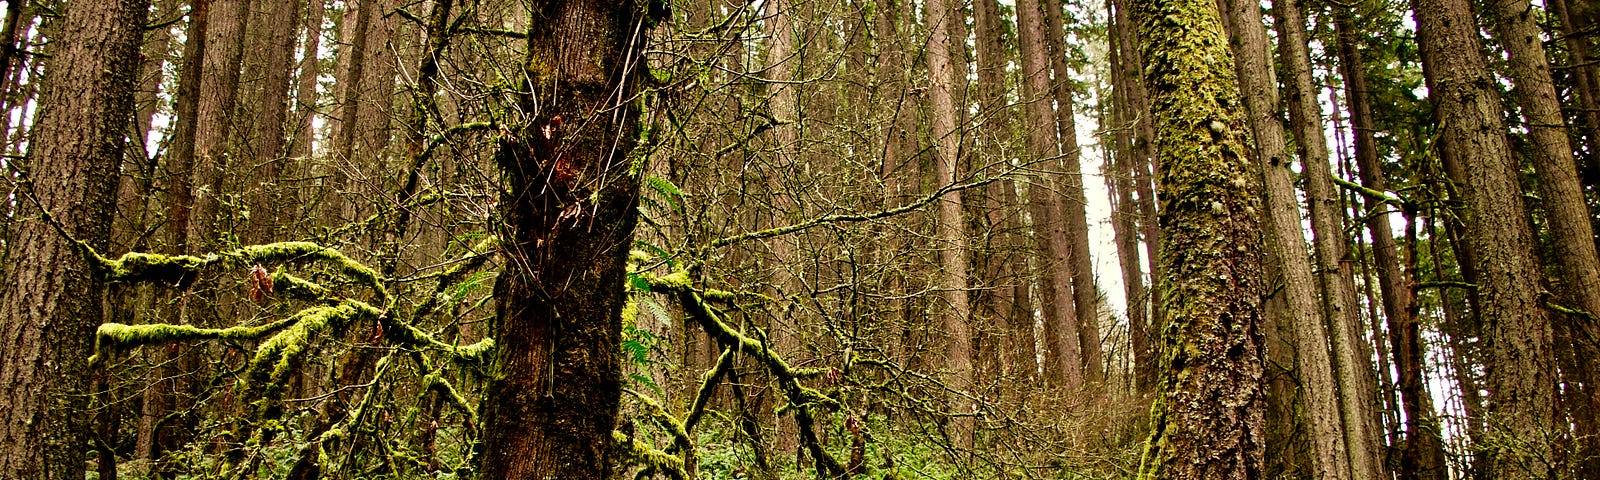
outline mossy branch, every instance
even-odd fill
[[[97,366],[102,362],[107,361],[118,351],[145,345],[164,344],[204,339],[249,340],[258,339],[284,328],[297,321],[298,317],[289,317],[278,321],[256,326],[240,326],[218,329],[202,328],[186,325],[152,324],[140,325],[127,325],[116,323],[101,324],[96,333],[94,353],[88,360],[91,366]]]
[[[789,406],[781,410],[792,412],[800,431],[801,441],[817,464],[817,468],[831,477],[841,475],[844,471],[843,465],[822,447],[815,434],[812,409],[819,405],[838,409],[839,402],[816,390],[806,387],[799,382],[800,378],[823,373],[826,369],[797,369],[791,366],[762,342],[745,335],[726,324],[693,286],[687,272],[680,271],[664,277],[641,273],[640,277],[651,282],[651,291],[676,294],[687,315],[701,326],[703,330],[725,348],[748,354],[762,363],[775,378]]]
[[[681,459],[682,465],[687,469],[696,464],[694,447],[684,423],[672,415],[657,401],[651,398],[631,389],[624,388],[623,391],[635,397],[644,406],[645,414],[652,418],[658,424],[662,426],[673,439],[673,445],[666,453],[671,454],[673,450],[682,455]]]
[[[683,471],[684,466],[681,459],[675,456],[637,441],[632,437],[620,432],[613,431],[612,435],[614,442],[625,461],[642,465],[649,469],[657,470],[665,474],[670,478],[681,480],[688,478]]]

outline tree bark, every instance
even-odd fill
[[[1071,246],[1059,195],[1052,191],[1053,179],[1045,173],[1034,173],[1029,180],[1029,199],[1036,245],[1043,258],[1038,259],[1041,300],[1045,308],[1045,324],[1046,346],[1045,367],[1047,378],[1070,390],[1078,390],[1084,386],[1083,358],[1077,328],[1079,316],[1072,293],[1072,261]],[[1050,65],[1048,56],[1044,13],[1038,0],[1019,0],[1017,7],[1022,90],[1026,113],[1027,139],[1032,168],[1047,171],[1060,152],[1054,127],[1057,119],[1051,109]]]
[[[1114,33],[1122,50],[1121,68],[1117,72],[1125,89],[1127,112],[1131,119],[1133,142],[1128,169],[1132,171],[1133,190],[1137,195],[1134,201],[1139,220],[1138,224],[1150,270],[1146,296],[1140,300],[1148,306],[1147,342],[1150,346],[1145,363],[1135,362],[1136,388],[1143,393],[1153,392],[1158,376],[1156,372],[1160,354],[1155,351],[1164,320],[1162,284],[1164,278],[1159,260],[1159,248],[1161,237],[1156,208],[1157,202],[1152,174],[1155,165],[1154,148],[1154,125],[1147,93],[1142,78],[1143,57],[1139,50],[1137,27],[1131,23],[1127,0],[1113,0]]]
[[[1487,66],[1470,3],[1464,0],[1413,0],[1425,74],[1442,126],[1442,140],[1450,151],[1461,153],[1462,175],[1454,179],[1462,184],[1466,205],[1467,248],[1472,251],[1476,265],[1480,316],[1485,323],[1489,353],[1488,374],[1489,380],[1488,437],[1477,443],[1492,478],[1544,477],[1553,474],[1551,437],[1566,429],[1553,417],[1552,334],[1549,313],[1539,299],[1541,270],[1534,256],[1532,234],[1518,182],[1518,166],[1507,142],[1500,100]]]
[[[6,353],[0,363],[0,478],[81,479],[85,476],[84,452],[88,450],[88,400],[91,374],[87,361],[102,312],[102,288],[83,253],[42,219],[14,225],[7,243],[16,246],[4,267],[6,289],[0,297],[0,346]],[[96,248],[106,249],[114,205],[116,175],[132,125],[140,48],[149,2],[138,0],[66,3],[53,30],[52,55],[44,61],[49,75],[41,90],[38,113],[30,134],[27,164],[30,199],[18,199],[23,216],[48,216],[74,238]]]
[[[479,474],[482,478],[611,478],[615,459],[613,433],[620,401],[620,350],[625,262],[636,223],[640,179],[630,154],[637,140],[639,108],[631,103],[642,76],[643,23],[633,2],[569,0],[531,5],[526,66],[528,77],[520,107],[525,112],[538,112],[529,123],[500,138],[497,156],[508,186],[500,202],[506,225],[502,234],[508,266],[497,284],[498,310],[494,325],[497,373],[484,394],[482,449]]]
[[[1330,480],[1351,478],[1349,456],[1344,442],[1345,432],[1340,417],[1339,397],[1327,341],[1328,337],[1301,225],[1302,221],[1284,127],[1278,118],[1277,84],[1271,76],[1271,61],[1266,30],[1258,1],[1229,0],[1227,7],[1234,26],[1234,51],[1241,93],[1256,143],[1264,195],[1266,244],[1278,263],[1283,289],[1285,319],[1274,321],[1285,325],[1292,336],[1312,448],[1312,478]],[[1268,348],[1275,348],[1278,343],[1268,338]],[[1276,418],[1271,420],[1293,422],[1292,418]]]
[[[970,449],[973,445],[974,421],[970,414],[975,411],[970,395],[974,395],[970,316],[967,291],[968,245],[960,192],[948,192],[940,199],[937,206],[937,243],[939,262],[939,288],[944,304],[940,310],[948,342],[947,359],[947,386],[952,389],[950,406],[952,415],[949,434],[957,447]],[[963,130],[955,123],[958,116],[952,85],[958,81],[965,82],[965,69],[957,76],[950,51],[952,22],[965,22],[964,18],[951,15],[943,0],[928,0],[925,7],[930,14],[927,20],[931,34],[928,44],[928,54],[933,112],[932,131],[937,141],[933,169],[935,186],[954,184],[959,163],[960,139],[964,137]]]
[[[285,209],[277,197],[277,183],[281,177],[288,153],[285,148],[291,75],[293,71],[293,56],[304,0],[277,0],[272,5],[265,73],[260,100],[260,115],[256,127],[255,164],[264,170],[251,176],[259,180],[252,201],[251,240],[259,243],[271,240],[271,231],[282,223],[276,213]]]
[[[1524,118],[1529,137],[1534,148],[1529,153],[1539,178],[1543,206],[1552,246],[1550,262],[1557,273],[1559,301],[1587,312],[1588,316],[1574,315],[1560,324],[1576,333],[1567,338],[1597,338],[1595,314],[1600,312],[1600,256],[1596,252],[1593,228],[1577,171],[1576,162],[1542,40],[1542,31],[1533,19],[1534,11],[1528,0],[1492,1],[1497,37],[1509,55],[1508,70],[1514,84],[1513,94]],[[1595,383],[1600,377],[1600,351],[1593,341],[1572,341],[1572,364],[1581,364],[1575,369],[1563,369],[1565,384],[1575,391],[1569,394],[1569,407],[1577,424],[1580,445],[1588,454],[1581,456],[1579,477],[1600,477],[1600,430],[1596,409],[1600,409],[1600,390]]]
[[[1370,350],[1361,339],[1361,327],[1352,266],[1345,248],[1344,217],[1333,183],[1333,177],[1320,109],[1313,84],[1305,18],[1296,0],[1281,0],[1274,5],[1274,22],[1279,36],[1278,51],[1285,78],[1284,90],[1302,164],[1302,171],[1314,239],[1315,267],[1322,292],[1322,308],[1333,353],[1332,357],[1336,391],[1350,478],[1377,479],[1383,474],[1382,458],[1376,455],[1382,437],[1369,419],[1375,418],[1376,381],[1370,367]]]
[[[1146,87],[1152,92],[1152,111],[1157,127],[1161,193],[1162,263],[1169,269],[1164,299],[1166,314],[1160,384],[1152,415],[1153,430],[1140,468],[1140,478],[1187,479],[1254,479],[1262,476],[1264,390],[1263,385],[1262,284],[1261,201],[1252,191],[1259,174],[1250,151],[1232,61],[1223,38],[1216,4],[1210,0],[1132,1],[1132,12],[1140,27]]]
[[[1051,51],[1050,62],[1054,73],[1051,89],[1056,105],[1055,115],[1062,156],[1058,163],[1064,167],[1057,183],[1062,193],[1056,197],[1061,204],[1056,210],[1061,216],[1067,235],[1073,301],[1077,315],[1075,326],[1086,380],[1091,383],[1104,382],[1105,369],[1099,330],[1099,292],[1094,279],[1093,264],[1089,248],[1087,214],[1087,198],[1085,193],[1080,149],[1078,144],[1073,99],[1070,80],[1072,73],[1065,62],[1068,56],[1065,46],[1062,5],[1050,0],[1044,6],[1046,24],[1045,39]]]

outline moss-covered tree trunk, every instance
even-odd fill
[[[1552,329],[1548,312],[1539,298],[1542,272],[1535,258],[1532,231],[1518,181],[1519,167],[1507,141],[1502,104],[1484,55],[1470,1],[1462,0],[1412,0],[1430,100],[1435,104],[1445,147],[1463,161],[1459,172],[1452,172],[1453,180],[1461,184],[1467,207],[1461,210],[1466,228],[1466,244],[1476,266],[1479,304],[1489,354],[1488,373],[1489,400],[1486,438],[1474,439],[1491,478],[1543,478],[1553,473],[1551,438],[1568,429],[1554,417],[1555,368],[1552,362]]]
[[[529,479],[560,478],[609,478],[615,461],[613,433],[620,400],[620,345],[625,263],[636,222],[640,168],[630,155],[637,141],[639,110],[634,96],[645,67],[641,64],[644,31],[633,2],[602,0],[566,0],[532,4],[525,69],[528,80],[519,107],[528,120],[502,133],[497,158],[503,171],[504,191],[500,203],[504,217],[505,267],[497,286],[498,312],[493,331],[499,345],[494,367],[497,375],[485,392],[480,478]]]
[[[1261,199],[1255,194],[1259,171],[1247,146],[1247,134],[1230,52],[1224,39],[1216,3],[1208,0],[1135,0],[1131,10],[1140,28],[1145,76],[1156,124],[1162,233],[1161,262],[1166,268],[1164,305],[1167,318],[1162,336],[1163,351],[1151,435],[1139,474],[1144,478],[1203,479],[1254,479],[1262,476],[1264,390],[1263,380]]]
[[[133,101],[148,0],[67,2],[52,29],[51,56],[45,59],[46,79],[41,92],[25,165],[33,182],[29,190],[40,204],[18,197],[20,222],[7,240],[14,254],[4,266],[5,289],[0,303],[0,385],[0,478],[83,480],[88,442],[89,358],[95,327],[102,321],[101,290],[87,263],[71,243],[40,218],[45,213],[53,217],[67,232],[97,248],[105,248],[109,235],[117,173],[132,123]]]

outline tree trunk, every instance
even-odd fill
[[[974,420],[969,414],[975,410],[969,396],[974,394],[971,343],[970,310],[968,304],[967,286],[968,246],[960,192],[948,192],[938,202],[937,248],[940,266],[938,286],[945,304],[940,310],[948,342],[947,359],[947,386],[952,389],[950,407],[952,415],[949,434],[957,447],[969,450],[973,446]],[[928,0],[925,7],[930,14],[927,19],[931,36],[928,42],[928,54],[933,112],[932,131],[937,141],[933,169],[935,186],[955,183],[962,130],[955,122],[958,116],[952,84],[966,79],[965,68],[958,74],[953,64],[950,50],[952,22],[965,22],[965,18],[951,15],[943,0]]]
[[[1254,479],[1262,476],[1264,394],[1263,389],[1262,280],[1261,201],[1253,192],[1259,174],[1250,151],[1231,59],[1222,35],[1215,3],[1209,0],[1137,1],[1131,10],[1140,27],[1146,85],[1153,94],[1152,110],[1157,126],[1161,190],[1162,262],[1169,270],[1161,381],[1152,415],[1153,431],[1144,455],[1140,478],[1187,479]]]
[[[1133,143],[1134,120],[1137,115],[1129,98],[1128,84],[1139,81],[1123,75],[1129,60],[1125,54],[1134,47],[1123,43],[1127,27],[1125,13],[1118,13],[1112,19],[1109,54],[1110,72],[1109,77],[1113,93],[1112,105],[1114,153],[1111,161],[1105,168],[1113,212],[1113,230],[1123,281],[1130,350],[1133,362],[1132,380],[1136,393],[1148,393],[1144,387],[1151,383],[1144,380],[1143,376],[1153,374],[1155,366],[1149,326],[1147,303],[1148,294],[1145,287],[1138,236],[1139,212],[1134,197],[1133,166],[1137,157]],[[1107,1],[1107,11],[1122,8]]]
[[[281,177],[288,153],[285,148],[289,92],[294,59],[293,55],[300,23],[303,0],[279,0],[271,4],[272,10],[264,79],[260,101],[261,112],[256,127],[255,164],[263,170],[251,177],[257,179],[251,211],[250,241],[258,243],[269,241],[274,236],[270,233],[281,224],[277,213],[285,208],[277,196],[277,183]]]
[[[1012,382],[1019,383],[1037,375],[1038,366],[1033,329],[1034,322],[1030,282],[1025,280],[1028,269],[1025,253],[1026,238],[1022,231],[1016,185],[1009,177],[985,187],[987,221],[990,228],[999,229],[1002,237],[995,242],[1000,251],[991,262],[996,271],[997,291],[989,297],[994,299],[996,313],[1004,318],[1003,339],[1000,343],[1002,369],[1012,375]],[[1002,167],[1010,165],[1005,159],[1003,147],[1012,136],[1012,120],[1015,111],[1006,97],[1006,65],[1008,58],[1002,37],[1005,32],[1000,7],[996,0],[975,0],[974,15],[980,122],[975,134],[981,165]]]
[[[1525,124],[1534,148],[1530,155],[1537,172],[1552,246],[1550,263],[1556,267],[1560,302],[1588,312],[1589,318],[1576,314],[1563,323],[1578,333],[1571,338],[1596,338],[1594,314],[1600,313],[1600,258],[1596,252],[1594,233],[1557,93],[1552,80],[1540,29],[1533,19],[1534,12],[1528,0],[1493,1],[1497,37],[1510,56],[1509,73],[1515,85],[1513,93],[1525,119]],[[1600,351],[1592,341],[1573,341],[1575,363],[1583,364],[1575,371],[1563,371],[1566,382],[1574,390],[1569,401],[1581,437],[1579,443],[1594,458],[1581,461],[1579,477],[1600,478],[1600,424],[1596,424],[1600,400],[1600,390],[1595,383],[1600,377]]]
[[[1098,325],[1099,292],[1094,280],[1094,274],[1088,239],[1089,235],[1080,148],[1078,144],[1073,100],[1070,80],[1072,73],[1067,66],[1061,5],[1053,0],[1044,3],[1046,24],[1045,39],[1051,50],[1050,61],[1054,75],[1051,87],[1056,106],[1055,115],[1062,157],[1059,162],[1064,167],[1057,183],[1062,193],[1056,197],[1062,206],[1055,211],[1060,214],[1067,234],[1070,273],[1072,278],[1072,297],[1077,315],[1075,328],[1086,380],[1091,383],[1103,383],[1105,370]]]
[[[506,225],[502,234],[507,266],[496,287],[498,310],[494,324],[497,374],[484,393],[483,446],[479,474],[482,478],[610,478],[615,461],[613,433],[620,401],[620,350],[625,262],[637,216],[639,179],[630,154],[636,141],[639,108],[631,103],[640,81],[644,26],[632,1],[570,0],[532,5],[525,66],[528,76],[520,106],[524,112],[539,112],[529,123],[500,138],[497,156],[508,186],[500,202]]]
[[[1150,107],[1142,76],[1143,57],[1139,50],[1137,27],[1132,24],[1126,0],[1113,0],[1114,33],[1122,52],[1121,67],[1116,74],[1125,89],[1127,113],[1130,117],[1133,136],[1131,155],[1127,168],[1132,172],[1133,190],[1137,195],[1134,201],[1138,217],[1138,224],[1150,270],[1146,295],[1139,300],[1148,306],[1148,318],[1146,327],[1148,350],[1145,363],[1138,362],[1136,353],[1135,380],[1137,389],[1142,393],[1152,393],[1156,383],[1159,355],[1156,351],[1158,338],[1163,329],[1164,315],[1161,305],[1163,296],[1161,284],[1164,278],[1159,260],[1160,228],[1157,219],[1156,202],[1152,172],[1154,165],[1154,125],[1150,113]]]
[[[1464,0],[1413,0],[1425,73],[1442,127],[1442,140],[1450,151],[1461,153],[1463,176],[1454,179],[1462,183],[1466,204],[1467,248],[1473,252],[1476,265],[1480,316],[1485,323],[1490,360],[1488,366],[1490,400],[1487,439],[1479,444],[1491,478],[1545,477],[1552,474],[1550,438],[1566,429],[1553,417],[1552,334],[1548,312],[1539,299],[1541,271],[1534,256],[1532,234],[1518,182],[1518,166],[1507,142],[1500,101],[1484,59],[1470,3]]]
[[[3,268],[6,288],[0,300],[0,349],[6,352],[0,363],[0,477],[23,479],[84,479],[89,436],[87,408],[91,375],[87,362],[97,324],[102,320],[101,288],[85,256],[43,219],[16,224],[6,242],[16,249]],[[98,249],[106,249],[113,210],[117,172],[132,124],[140,45],[149,4],[144,0],[65,3],[54,26],[51,56],[43,60],[49,73],[39,97],[38,112],[29,139],[27,200],[19,198],[21,213],[31,218],[46,214],[72,237]]]
[[[1079,316],[1072,293],[1071,246],[1060,199],[1051,187],[1053,183],[1049,175],[1038,172],[1029,178],[1029,199],[1035,239],[1040,255],[1040,292],[1045,311],[1046,356],[1045,367],[1047,378],[1070,390],[1080,389],[1084,384],[1083,364],[1077,328]],[[1044,13],[1038,0],[1020,0],[1017,5],[1022,90],[1026,113],[1027,139],[1032,168],[1046,170],[1060,152],[1054,128],[1056,119],[1051,110],[1050,65],[1048,58]]]
[[[1332,363],[1345,451],[1349,458],[1350,478],[1375,479],[1382,476],[1383,468],[1380,457],[1375,454],[1381,441],[1381,434],[1368,419],[1375,418],[1376,382],[1370,367],[1370,350],[1361,339],[1361,326],[1350,258],[1345,250],[1344,215],[1337,198],[1321,114],[1312,77],[1305,18],[1296,0],[1282,0],[1274,4],[1275,24],[1279,38],[1279,57],[1286,79],[1284,90],[1302,164],[1302,173],[1314,237],[1315,261],[1322,293],[1322,311],[1330,331],[1325,332],[1333,348]]]
[[[1407,385],[1408,380],[1421,381],[1420,343],[1415,350],[1404,342],[1405,338],[1391,336],[1390,353],[1398,375],[1401,409],[1406,412],[1406,441],[1401,447],[1398,475],[1402,478],[1444,479],[1443,446],[1438,429],[1426,427],[1436,422],[1431,408],[1427,408],[1426,388],[1423,384]],[[1345,79],[1352,126],[1355,133],[1355,161],[1363,186],[1376,191],[1387,192],[1387,184],[1378,155],[1373,115],[1366,83],[1365,61],[1356,45],[1354,18],[1349,9],[1338,9],[1336,23],[1341,72]],[[1366,228],[1372,239],[1371,251],[1382,301],[1382,312],[1391,334],[1403,332],[1414,322],[1409,275],[1402,267],[1390,220],[1390,206],[1377,199],[1367,198]],[[1382,458],[1379,445],[1369,445],[1366,453],[1374,458]],[[1344,340],[1356,346],[1362,341],[1352,334]],[[1347,425],[1356,421],[1351,415],[1358,412],[1348,412]],[[1353,459],[1360,455],[1352,445]],[[1368,426],[1376,421],[1368,418]]]
[[[1345,434],[1341,421],[1338,391],[1327,341],[1328,337],[1301,225],[1302,219],[1294,186],[1295,181],[1287,149],[1285,130],[1278,117],[1277,85],[1272,77],[1268,41],[1259,3],[1241,0],[1231,0],[1227,2],[1234,29],[1234,51],[1241,92],[1255,137],[1264,193],[1266,245],[1271,249],[1269,255],[1277,259],[1283,287],[1285,321],[1274,320],[1287,325],[1295,345],[1296,361],[1312,446],[1312,479],[1339,480],[1351,478],[1349,456],[1344,442]],[[1269,340],[1268,349],[1278,345]]]
[[[306,44],[300,62],[296,90],[294,116],[295,134],[292,145],[289,150],[291,156],[303,159],[312,155],[315,136],[315,120],[318,104],[317,86],[320,74],[319,50],[321,45],[322,29],[325,13],[325,0],[306,0],[308,4],[305,23]]]

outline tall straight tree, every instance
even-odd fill
[[[1113,0],[1113,32],[1121,55],[1121,68],[1117,70],[1115,77],[1124,91],[1126,103],[1125,112],[1131,119],[1132,147],[1127,167],[1132,173],[1133,190],[1137,195],[1134,201],[1138,216],[1138,224],[1150,270],[1149,275],[1150,280],[1145,297],[1138,300],[1147,304],[1148,308],[1145,332],[1148,337],[1159,335],[1164,315],[1161,305],[1162,292],[1161,281],[1163,269],[1159,261],[1160,232],[1152,171],[1154,159],[1154,124],[1150,114],[1149,98],[1141,74],[1143,61],[1136,28],[1132,23],[1127,0]],[[1158,363],[1154,338],[1146,338],[1147,351],[1143,352],[1145,362],[1139,362],[1140,352],[1135,351],[1135,381],[1137,389],[1144,394],[1152,392],[1156,382],[1156,365]]]
[[[0,359],[0,477],[22,479],[81,479],[85,477],[84,453],[88,448],[89,357],[97,324],[102,320],[102,289],[88,261],[71,241],[75,239],[102,250],[108,243],[117,173],[132,126],[140,47],[149,5],[145,0],[68,2],[52,29],[51,55],[44,60],[48,76],[39,95],[38,113],[29,136],[27,200],[19,198],[19,219],[29,219],[13,227],[6,243],[17,246],[4,266],[5,289],[0,299],[0,348],[6,352]],[[53,227],[57,225],[75,238],[66,238]]]
[[[500,300],[492,334],[497,341],[495,374],[483,396],[481,478],[611,478],[615,457],[613,436],[621,394],[620,351],[625,264],[637,218],[641,166],[630,156],[637,141],[640,108],[633,103],[643,75],[644,10],[631,1],[564,0],[531,4],[524,69],[528,76],[517,108],[531,116],[527,123],[501,135],[496,156],[503,172],[505,189],[499,202],[506,222],[502,235],[507,266],[495,289]]]
[[[1059,195],[1052,189],[1053,179],[1047,170],[1060,153],[1051,105],[1050,68],[1046,24],[1042,7],[1039,0],[1020,0],[1017,4],[1018,35],[1023,98],[1025,103],[1026,140],[1034,169],[1046,171],[1033,174],[1029,180],[1028,194],[1033,221],[1035,242],[1041,255],[1039,283],[1045,321],[1045,372],[1051,381],[1073,390],[1082,387],[1085,379],[1077,326],[1079,316],[1072,293],[1071,246]]]
[[[1313,478],[1329,480],[1351,478],[1349,458],[1344,441],[1344,427],[1341,421],[1338,392],[1327,342],[1328,336],[1302,228],[1302,219],[1294,186],[1295,180],[1283,125],[1277,116],[1279,107],[1276,82],[1272,79],[1268,40],[1259,2],[1244,0],[1226,1],[1234,28],[1234,49],[1241,92],[1255,138],[1264,193],[1266,237],[1270,257],[1275,257],[1283,288],[1285,319],[1273,321],[1288,325],[1292,338],[1312,444]],[[1269,349],[1280,345],[1269,342]]]
[[[949,371],[948,386],[953,390],[951,408],[954,415],[950,424],[953,441],[962,448],[971,448],[973,443],[973,417],[967,415],[972,409],[971,401],[973,374],[968,298],[968,248],[961,194],[957,191],[946,193],[938,203],[937,228],[939,264],[939,288],[945,304],[941,310],[945,332],[948,338],[947,367]],[[950,50],[952,22],[966,22],[965,18],[951,14],[960,10],[948,8],[943,0],[928,0],[926,6],[931,37],[928,42],[928,55],[933,113],[932,129],[937,141],[933,168],[935,185],[947,185],[955,182],[963,130],[957,127],[956,120],[959,116],[952,86],[955,81],[966,81],[965,68],[958,74],[953,64]]]
[[[1260,200],[1253,191],[1259,175],[1249,144],[1231,58],[1222,32],[1217,3],[1207,0],[1135,0],[1131,10],[1140,28],[1146,85],[1152,95],[1152,112],[1156,123],[1162,230],[1161,261],[1167,268],[1161,377],[1152,414],[1153,429],[1140,469],[1140,478],[1203,479],[1252,479],[1262,477],[1264,420],[1262,308],[1263,285]]]
[[[1099,290],[1096,286],[1090,249],[1081,153],[1078,142],[1074,102],[1070,79],[1073,73],[1068,68],[1062,5],[1056,1],[1043,2],[1046,23],[1045,40],[1051,51],[1050,60],[1053,75],[1051,87],[1056,109],[1055,116],[1060,145],[1062,172],[1057,183],[1060,193],[1054,197],[1061,205],[1054,210],[1061,215],[1061,228],[1065,229],[1069,255],[1069,265],[1072,278],[1072,296],[1077,314],[1075,326],[1085,378],[1091,383],[1104,381],[1105,370],[1098,325]]]
[[[1463,0],[1412,0],[1425,74],[1429,81],[1429,97],[1436,105],[1446,149],[1460,155],[1462,189],[1467,207],[1460,213],[1466,226],[1466,245],[1474,257],[1481,320],[1485,323],[1488,363],[1488,438],[1476,439],[1491,478],[1545,477],[1552,474],[1552,446],[1549,439],[1565,428],[1553,417],[1552,332],[1548,311],[1539,298],[1541,270],[1534,256],[1532,233],[1518,179],[1518,164],[1507,141],[1500,99],[1485,60],[1470,2]]]
[[[1340,72],[1343,77],[1354,140],[1355,166],[1363,187],[1380,192],[1388,190],[1388,183],[1379,155],[1371,92],[1368,86],[1365,55],[1358,44],[1358,18],[1354,15],[1360,4],[1334,8],[1335,31]],[[1425,405],[1429,400],[1420,381],[1420,357],[1401,336],[1390,336],[1406,348],[1393,349],[1393,363],[1400,376],[1400,410],[1405,410],[1407,439],[1402,448],[1398,472],[1403,478],[1434,479],[1443,475],[1443,448],[1438,428],[1427,428],[1433,421],[1432,408]],[[1401,267],[1399,249],[1394,239],[1389,205],[1379,199],[1367,198],[1365,226],[1371,238],[1372,261],[1377,277],[1383,315],[1396,334],[1407,331],[1413,301],[1406,273]],[[1359,461],[1363,453],[1376,460],[1382,453],[1375,432],[1364,448],[1351,444],[1350,449],[1356,468],[1366,464],[1369,475],[1381,466]],[[1348,431],[1352,431],[1356,422],[1363,421],[1374,432],[1378,429],[1377,416],[1355,417],[1365,413],[1356,408],[1344,411]],[[1339,353],[1341,357],[1362,365],[1372,357],[1364,348],[1351,354]],[[1345,335],[1344,340],[1351,346],[1363,344],[1361,335]],[[1371,397],[1350,399],[1347,392],[1346,402],[1372,402]]]
[[[1532,17],[1536,14],[1529,0],[1504,0],[1491,2],[1498,39],[1509,55],[1508,70],[1514,84],[1513,94],[1523,116],[1533,148],[1530,155],[1537,173],[1552,246],[1552,263],[1557,273],[1562,301],[1587,312],[1589,316],[1575,315],[1570,320],[1556,323],[1564,338],[1580,339],[1563,346],[1563,376],[1574,390],[1570,408],[1580,429],[1582,443],[1588,451],[1582,465],[1586,470],[1581,476],[1593,478],[1600,475],[1600,417],[1600,391],[1593,382],[1600,379],[1600,351],[1592,341],[1581,340],[1596,335],[1594,315],[1600,312],[1600,259],[1597,255],[1592,224],[1556,89],[1552,79],[1540,28]]]
[[[1335,190],[1320,108],[1314,87],[1308,45],[1306,21],[1297,0],[1280,0],[1273,5],[1274,24],[1278,33],[1278,53],[1285,81],[1283,90],[1302,164],[1302,172],[1314,239],[1315,271],[1318,275],[1328,340],[1331,344],[1340,418],[1351,478],[1380,478],[1383,466],[1379,455],[1380,433],[1369,420],[1375,418],[1376,383],[1370,363],[1370,349],[1362,334],[1351,263],[1345,250],[1344,215]]]

